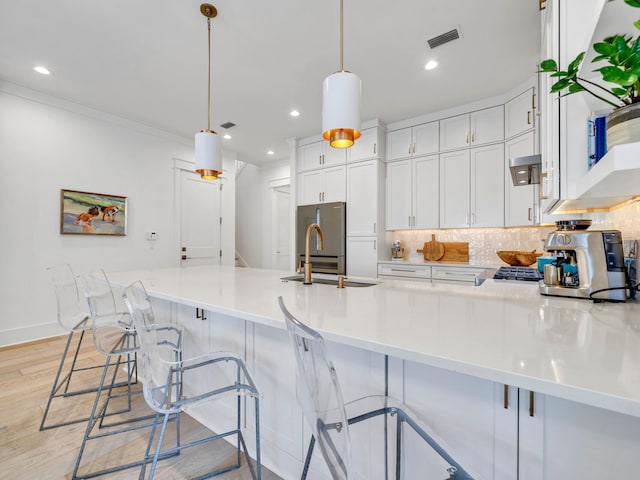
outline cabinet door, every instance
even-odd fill
[[[315,171],[305,172],[298,175],[298,183],[299,187],[298,194],[298,205],[314,204],[320,202],[322,197],[321,196],[323,189],[323,170],[313,170]]]
[[[322,166],[330,166],[341,165],[346,163],[346,159],[347,153],[345,148],[334,148],[330,146],[328,142],[323,142],[324,150],[322,161]]]
[[[504,140],[504,110],[502,105],[495,107],[474,112],[470,114],[470,144],[475,146]]]
[[[388,132],[386,140],[386,157],[387,161],[392,161],[398,159],[407,158],[411,155],[412,139],[412,128],[405,128],[399,130]]]
[[[526,185],[514,186],[509,167],[509,159],[517,157],[531,155],[535,153],[534,137],[534,132],[530,132],[514,138],[505,143],[505,226],[524,226],[533,225],[535,217],[534,213],[535,191],[538,185]]]
[[[470,189],[470,166],[469,162],[470,156],[469,149],[440,155],[440,228],[448,228],[469,227]]]
[[[317,142],[301,146],[298,149],[298,171],[300,172],[315,168],[320,168],[322,165],[322,156],[324,152],[324,147],[323,142]]]
[[[412,190],[413,194],[413,228],[424,229],[439,228],[439,222],[439,156],[435,156],[417,158],[413,160]]]
[[[471,149],[471,227],[504,227],[504,148],[502,143],[488,146]]]
[[[430,122],[432,123],[423,124],[413,127],[413,147],[412,151],[413,155],[422,155],[436,153],[439,151],[439,122]]]
[[[377,201],[376,188],[378,180],[377,170],[378,164],[377,160],[371,160],[352,164],[347,167],[347,235],[375,235],[377,230]]]
[[[361,132],[361,137],[355,141],[354,145],[348,149],[347,148],[348,162],[354,162],[368,159],[379,156],[378,147],[378,128],[371,128]]]
[[[440,137],[440,151],[450,150],[458,148],[463,148],[469,145],[470,141],[469,122],[470,114],[466,114],[444,119],[439,121]]]
[[[505,105],[505,138],[508,139],[534,128],[534,113],[533,109],[534,95],[534,89],[531,88],[509,101]]]
[[[411,190],[412,178],[412,161],[410,159],[388,163],[386,168],[387,174],[387,187],[386,206],[387,230],[393,230],[410,229],[413,222],[412,213],[412,194]]]
[[[375,278],[377,275],[377,241],[375,236],[369,237],[347,237],[347,265],[346,274],[352,276],[359,276]]]
[[[346,170],[344,166],[328,168],[323,170],[324,176],[324,180],[323,184],[324,186],[322,200],[324,202],[331,202],[346,201]]]

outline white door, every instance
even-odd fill
[[[413,155],[421,155],[433,153],[437,153],[439,150],[439,122],[430,122],[432,123],[423,124],[413,127],[413,143],[414,141]]]
[[[439,228],[439,159],[437,155],[413,159],[413,174],[412,178],[413,184],[413,227],[420,229],[428,229]]]
[[[388,132],[386,138],[386,151],[387,161],[390,161],[403,158],[407,158],[411,155],[412,137],[412,128],[405,128],[399,130]]]
[[[387,230],[410,229],[413,223],[412,212],[411,183],[411,159],[388,163],[386,168],[387,174],[387,189],[386,202]]]
[[[469,119],[469,113],[440,120],[439,125],[440,142],[439,145],[440,151],[449,150],[459,148],[464,148],[470,144]]]
[[[468,149],[463,150],[440,155],[440,228],[453,228],[468,227],[470,223],[470,217],[469,213],[470,205],[470,153]]]
[[[491,108],[480,110],[470,114],[470,143],[472,146],[490,143],[504,140],[504,110],[502,105]]]
[[[274,219],[273,225],[274,251],[274,261],[273,265],[275,269],[290,271],[290,198],[289,185],[275,188],[274,193],[273,217]]]
[[[323,188],[322,203],[335,202],[342,202],[346,201],[346,170],[345,166],[340,166],[338,167],[327,168],[323,170],[324,177]]]
[[[221,186],[220,181],[211,181],[203,180],[194,172],[181,170],[180,201],[180,214],[181,265],[219,264],[221,257],[221,215],[220,211],[221,197]]]
[[[533,101],[534,95],[533,88],[531,88],[509,101],[505,106],[505,138],[507,139],[531,129],[534,127],[534,120]]]
[[[321,202],[321,196],[323,191],[324,175],[322,170],[316,170],[308,172],[302,173],[298,175],[298,183],[299,187],[298,200],[298,205],[302,205],[315,204]]]
[[[378,203],[372,193],[377,185],[378,179],[377,171],[378,165],[377,159],[368,161],[355,163],[348,166],[347,179],[348,184],[347,191],[347,235],[354,236],[371,235],[375,235],[377,230],[377,209]]]
[[[504,204],[505,200],[504,187],[504,150],[503,143],[484,147],[475,148],[471,150],[471,218],[470,226],[475,228],[482,227],[504,227]]]
[[[377,240],[375,236],[367,237],[347,237],[347,267],[346,271],[348,276],[358,276],[374,278],[377,276]]]

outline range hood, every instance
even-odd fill
[[[539,154],[512,158],[509,159],[509,166],[514,186],[520,186],[540,183],[541,155]]]

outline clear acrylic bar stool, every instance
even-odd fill
[[[144,397],[149,406],[157,412],[146,452],[146,459],[151,461],[148,478],[153,479],[160,454],[178,453],[184,449],[232,436],[236,439],[236,463],[225,466],[217,466],[215,470],[197,478],[209,478],[239,468],[241,464],[241,454],[243,451],[253,480],[261,480],[259,413],[259,400],[261,395],[243,360],[234,354],[226,352],[217,352],[183,360],[181,349],[176,347],[175,340],[166,334],[174,327],[155,323],[154,313],[143,284],[138,280],[125,289],[124,297],[135,325],[140,343],[141,367]],[[161,450],[169,417],[173,414],[179,416],[183,411],[221,396],[235,396],[236,411],[235,428],[188,444],[179,444],[173,449]],[[256,466],[251,462],[242,431],[242,396],[254,399]],[[211,383],[198,381],[202,372],[206,373],[206,378],[216,380]],[[158,425],[160,429],[154,453],[152,447]],[[141,467],[140,479],[145,478],[146,464]]]
[[[130,316],[125,306],[119,310],[113,290],[104,271],[79,276],[79,287],[87,300],[91,317],[93,341],[97,350],[106,357],[100,381],[81,445],[78,452],[74,469],[72,479],[86,479],[122,470],[141,466],[145,460],[141,452],[139,459],[88,471],[88,467],[82,465],[83,457],[87,456],[87,446],[90,445],[99,450],[98,442],[103,439],[145,428],[152,426],[153,412],[147,410],[138,415],[133,409],[134,395],[139,395],[141,390],[134,391],[132,387],[138,376],[137,354],[139,350],[137,335]],[[105,423],[105,417],[110,417],[109,421]],[[87,463],[91,464],[91,457]],[[124,380],[119,379],[124,375]]]
[[[86,333],[91,334],[91,322],[86,301],[79,293],[75,274],[69,264],[51,266],[47,269],[50,275],[56,298],[57,310],[57,318],[60,325],[69,332],[66,343],[41,422],[39,429],[44,430],[87,421],[88,416],[61,420],[56,417],[52,424],[49,415],[52,404],[57,399],[65,399],[96,392],[98,376],[89,383],[88,376],[81,373],[103,368],[103,363],[86,366],[78,366],[78,358]],[[78,338],[74,349],[70,350],[74,337]],[[72,389],[72,381],[75,373],[76,380]]]
[[[280,296],[278,302],[283,313],[294,351],[297,370],[297,395],[305,418],[313,433],[307,453],[301,479],[307,476],[314,448],[317,443],[333,480],[356,479],[356,472],[362,474],[362,468],[352,464],[351,426],[364,421],[382,418],[383,426],[384,461],[381,470],[380,478],[403,479],[403,447],[406,441],[423,441],[433,453],[439,467],[443,469],[441,478],[461,480],[480,479],[461,465],[442,440],[438,438],[416,414],[410,411],[406,405],[388,396],[368,396],[345,404],[336,371],[327,353],[323,336],[294,317],[285,306]],[[392,441],[387,441],[390,432]]]

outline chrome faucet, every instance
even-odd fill
[[[312,284],[312,266],[310,262],[310,245],[311,233],[314,229],[317,231],[318,239],[318,250],[321,251],[323,250],[323,240],[322,231],[319,225],[315,223],[311,223],[306,231],[305,252],[304,275],[304,284]]]

